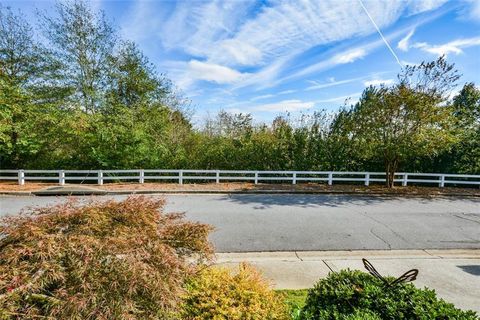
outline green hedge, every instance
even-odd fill
[[[332,273],[326,278],[321,280],[309,291],[305,306],[302,310],[299,319],[310,320],[316,319],[349,320],[369,319],[373,320],[382,319],[423,319],[427,320],[434,319],[480,319],[474,311],[463,311],[457,308],[452,304],[438,298],[434,290],[417,288],[411,283],[398,285],[391,288],[385,287],[381,281],[369,274],[358,271],[344,270],[338,273]]]

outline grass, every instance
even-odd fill
[[[296,313],[296,311],[302,309],[305,304],[305,302],[308,292],[309,289],[300,289],[296,290],[275,290],[278,294],[283,295],[285,298],[285,303],[289,305],[291,307],[292,313]]]

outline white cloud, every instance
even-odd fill
[[[398,42],[397,47],[399,49],[406,52],[407,51],[408,51],[410,45],[409,44],[410,39],[413,35],[415,31],[416,30],[411,30],[407,35]]]
[[[357,48],[344,53],[335,55],[332,59],[333,64],[342,64],[351,63],[355,61],[364,57],[367,53],[365,49],[363,48]]]
[[[135,40],[152,51],[158,50],[160,45],[170,53],[178,52],[191,56],[186,59],[200,60],[212,65],[230,68],[230,71],[216,69],[214,75],[206,76],[196,74],[196,78],[189,78],[192,73],[192,67],[189,62],[184,60],[184,69],[176,68],[174,72],[182,87],[189,87],[198,79],[222,83],[234,83],[234,89],[254,85],[256,90],[276,85],[295,57],[313,47],[372,34],[375,29],[358,1],[316,0],[288,1],[274,1],[263,4],[253,0],[231,1],[208,0],[206,1],[172,2],[138,1],[131,6],[129,15],[122,24],[122,29],[127,38]],[[440,6],[439,1],[419,5],[417,0],[392,0],[388,1],[365,1],[365,7],[380,28],[388,27],[406,12],[415,13],[431,9]],[[339,64],[350,63],[368,54],[372,48],[357,47],[348,52],[325,58],[326,62],[310,70],[323,70]],[[236,71],[241,65],[255,68],[247,76]],[[166,70],[170,75],[173,70]]]
[[[188,76],[194,79],[209,81],[219,83],[217,84],[233,83],[239,81],[247,75],[239,72],[233,69],[223,66],[215,64],[200,61],[196,60],[192,60],[188,63],[188,67],[187,76]]]
[[[447,55],[453,53],[457,55],[463,53],[463,48],[466,48],[480,45],[480,37],[473,37],[475,38],[459,39],[444,44],[438,45],[432,45],[425,42],[420,43],[416,43],[412,46],[419,49],[432,54],[440,56],[443,55]]]
[[[320,83],[316,81],[310,81],[313,85],[306,88],[305,91],[317,90],[325,88],[327,88],[340,85],[349,83],[357,81],[363,78],[355,78],[342,80],[336,81],[332,78],[329,82],[324,83]]]
[[[279,95],[282,95],[289,94],[297,92],[297,90],[286,90],[278,92]]]
[[[466,13],[470,19],[471,19],[478,22],[479,20],[480,22],[480,1],[478,0],[466,0],[471,3],[470,7],[467,13]]]
[[[279,84],[279,82],[307,75],[309,74],[326,70],[342,64],[350,63],[363,57],[369,53],[370,51],[383,45],[383,40],[380,39],[351,49],[347,51],[342,53],[338,53],[317,63],[308,66],[284,78],[277,81]]]
[[[233,58],[238,64],[243,65],[253,65],[262,60],[262,52],[256,48],[247,43],[238,40],[228,39],[220,43],[220,47],[223,54]],[[217,60],[221,60],[221,58],[212,56],[210,59]]]
[[[369,80],[363,81],[363,83],[366,87],[371,86],[377,86],[382,85],[382,84],[387,86],[392,84],[396,81],[393,79],[372,79],[374,80]]]
[[[139,28],[143,29],[144,34],[156,33],[165,49],[180,49],[190,54],[201,57],[213,63],[229,66],[242,65],[256,66],[269,64],[274,59],[287,55],[293,50],[305,51],[312,47],[342,40],[357,36],[364,36],[376,31],[362,9],[358,1],[316,0],[272,2],[259,7],[257,1],[210,1],[179,2],[173,5],[160,5],[154,2],[140,1],[134,7],[132,17],[122,28],[140,37]],[[385,27],[396,21],[406,9],[410,11],[419,6],[416,1],[392,0],[388,1],[369,1],[364,4],[379,27]]]
[[[256,111],[279,112],[283,112],[287,111],[292,112],[303,110],[311,109],[316,103],[310,101],[308,102],[300,100],[284,100],[282,101],[268,104],[258,105],[252,108],[252,109]]]
[[[449,0],[410,0],[409,7],[409,13],[412,15],[422,13],[428,11],[434,10],[440,7],[448,1]]]
[[[255,97],[249,100],[252,101],[256,101],[266,99],[273,97],[275,96],[272,94],[265,94],[267,95],[263,95]]]

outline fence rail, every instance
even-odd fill
[[[26,181],[32,180],[41,181],[58,181],[59,185],[63,185],[68,181],[79,183],[95,181],[98,185],[102,185],[105,181],[136,181],[143,184],[148,180],[166,181],[177,182],[182,185],[185,181],[214,181],[218,184],[222,181],[247,181],[257,184],[261,182],[288,182],[294,184],[305,182],[326,182],[329,186],[336,182],[363,182],[367,187],[370,183],[385,182],[385,173],[379,172],[352,172],[330,171],[260,171],[246,170],[242,171],[228,170],[177,170],[145,169],[133,169],[131,170],[0,170],[0,180],[17,180],[19,185],[24,185]],[[480,175],[425,173],[395,173],[394,182],[406,187],[410,183],[436,185],[443,187],[450,185],[458,186],[465,185],[480,185]]]

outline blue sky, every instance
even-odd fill
[[[258,121],[269,121],[282,112],[312,112],[319,109],[336,110],[346,101],[354,102],[365,87],[371,84],[392,84],[402,65],[419,63],[423,60],[432,60],[445,53],[449,61],[454,62],[463,75],[462,82],[472,81],[480,84],[480,0],[466,1],[423,0],[382,1],[356,0],[230,1],[91,1],[96,10],[102,9],[118,28],[123,37],[135,41],[161,72],[167,74],[193,103],[196,111],[194,119],[200,119],[208,113],[214,114],[221,109],[233,112],[251,112]],[[52,11],[53,1],[2,1],[11,6],[19,8],[32,20],[34,7]]]

